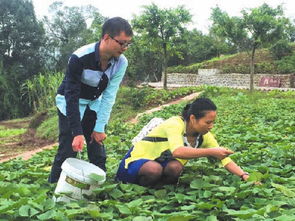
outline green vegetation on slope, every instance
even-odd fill
[[[250,56],[245,52],[236,54],[223,56],[199,63],[194,64],[187,66],[177,66],[168,68],[168,72],[173,73],[198,73],[198,69],[204,69],[217,68],[223,71],[221,73],[238,73],[249,74],[250,70]],[[285,74],[294,73],[295,69],[295,55],[294,53],[295,47],[293,44],[293,53],[283,57],[279,60],[274,59],[274,55],[272,55],[269,49],[263,49],[257,50],[255,57],[255,73],[266,74]]]

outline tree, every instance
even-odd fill
[[[215,34],[215,35],[220,37],[221,38],[225,38],[226,41],[233,46],[235,46],[238,52],[240,52],[244,50],[248,47],[249,43],[246,31],[244,27],[243,19],[235,16],[231,17],[225,12],[224,12],[218,7],[212,9],[211,19],[213,20],[213,24],[210,30],[211,34]]]
[[[229,17],[227,13],[222,11],[217,6],[214,10],[213,8],[212,17],[213,22],[212,31],[219,35],[225,37],[228,41],[235,45],[240,50],[245,50],[249,53],[250,59],[250,90],[253,91],[254,86],[254,74],[255,54],[256,50],[260,47],[265,47],[281,39],[286,38],[288,34],[286,30],[289,23],[289,20],[283,16],[283,11],[281,6],[275,7],[277,8],[272,8],[266,4],[264,4],[259,7],[247,10],[242,10],[242,18],[234,17]]]
[[[17,66],[22,69],[21,73],[17,73],[19,76],[19,80],[26,79],[42,69],[42,62],[40,56],[39,49],[44,42],[44,31],[41,23],[39,23],[36,19],[32,3],[26,0],[1,0],[0,15],[0,58],[3,62],[3,67],[6,71],[13,66]]]
[[[191,30],[185,30],[181,36],[181,38],[175,40],[175,45],[177,53],[168,60],[168,66],[185,65],[189,65],[193,63],[196,63],[204,61],[220,55],[220,53],[227,53],[230,48],[228,44],[224,41],[217,41],[214,37],[216,36],[205,35],[201,32],[195,29]]]
[[[1,108],[0,119],[4,119],[13,117],[26,115],[29,111],[29,107],[25,102],[21,100],[20,91],[20,86],[24,80],[43,70],[44,60],[40,51],[41,46],[44,42],[44,31],[42,23],[38,22],[35,16],[34,9],[31,1],[25,0],[1,0],[0,13],[0,85],[1,97],[0,104]]]
[[[167,65],[168,57],[174,53],[175,53],[175,46],[173,43],[173,39],[180,37],[184,30],[184,25],[191,21],[191,16],[188,10],[186,10],[183,6],[173,9],[160,9],[154,4],[148,6],[144,6],[144,11],[142,15],[136,17],[132,20],[132,24],[134,29],[142,38],[144,43],[143,47],[150,48],[148,49],[155,52],[159,52],[162,56],[163,85],[164,89],[167,89]]]
[[[87,40],[88,42],[89,43],[97,41],[99,41],[101,37],[101,34],[102,26],[107,19],[107,17],[102,16],[98,11],[94,11],[92,15],[92,21],[91,25],[89,29],[91,33],[91,34]]]
[[[62,2],[55,2],[49,6],[49,12],[50,16],[45,16],[43,20],[48,34],[47,33],[48,41],[46,50],[49,62],[47,66],[51,69],[54,69],[58,71],[62,71],[66,66],[69,57],[74,50],[87,43],[95,39],[96,40],[100,38],[100,36],[92,36],[97,33],[97,29],[93,26],[97,25],[100,29],[99,22],[103,23],[103,18],[97,11],[97,9],[92,6],[78,7],[72,7],[64,6]],[[87,21],[94,22],[90,29],[87,26]]]
[[[145,46],[146,42],[139,36],[133,36],[133,43],[131,47],[127,50],[125,54],[128,59],[129,63],[126,73],[126,79],[128,83],[133,84],[137,81],[159,81],[161,78],[162,70],[162,57],[159,51],[153,50]]]

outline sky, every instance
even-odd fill
[[[190,27],[200,30],[204,33],[207,33],[211,23],[209,19],[211,14],[211,9],[218,5],[222,10],[227,12],[230,16],[241,16],[240,11],[243,9],[258,7],[264,3],[266,3],[272,7],[275,7],[282,3],[284,9],[285,15],[293,20],[295,19],[295,0],[222,0],[153,0],[124,0],[126,1],[118,0],[61,0],[66,6],[74,6],[91,5],[97,8],[102,15],[106,17],[111,17],[120,16],[130,21],[134,15],[140,15],[143,10],[142,6],[154,3],[161,8],[174,8],[180,5],[184,5],[186,9],[188,9],[193,16],[193,21]],[[38,20],[41,19],[44,15],[48,14],[48,7],[56,0],[32,0]]]

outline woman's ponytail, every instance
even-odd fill
[[[190,110],[191,104],[187,104],[184,108],[182,112],[182,116],[184,120],[188,121],[190,114]]]
[[[201,118],[204,117],[207,111],[216,111],[217,109],[216,105],[209,99],[207,98],[197,98],[194,102],[185,106],[182,112],[182,116],[184,120],[188,122],[191,114],[193,114],[197,120]]]

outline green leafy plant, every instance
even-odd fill
[[[213,131],[220,145],[231,148],[235,153],[230,157],[251,174],[249,182],[242,182],[239,177],[229,174],[225,169],[205,158],[190,160],[186,166],[177,186],[169,185],[156,189],[147,188],[132,184],[115,183],[114,178],[119,162],[131,146],[130,141],[147,122],[154,116],[166,118],[179,114],[186,103],[169,106],[160,111],[147,115],[142,116],[139,123],[135,125],[123,122],[119,119],[112,121],[108,128],[108,137],[105,143],[107,147],[108,155],[107,166],[108,170],[106,183],[93,190],[94,194],[86,200],[73,202],[67,204],[54,202],[52,198],[55,186],[47,183],[48,172],[47,167],[51,165],[56,149],[40,152],[28,161],[17,159],[0,164],[0,219],[5,220],[133,220],[155,220],[159,221],[178,220],[294,220],[295,208],[294,194],[295,176],[294,172],[295,152],[295,134],[294,91],[284,92],[279,91],[263,92],[255,91],[251,94],[246,90],[240,90],[216,87],[203,87],[204,96],[210,97],[218,106],[218,117]],[[262,185],[253,185],[253,181],[261,181]],[[82,152],[84,158],[86,153]]]

